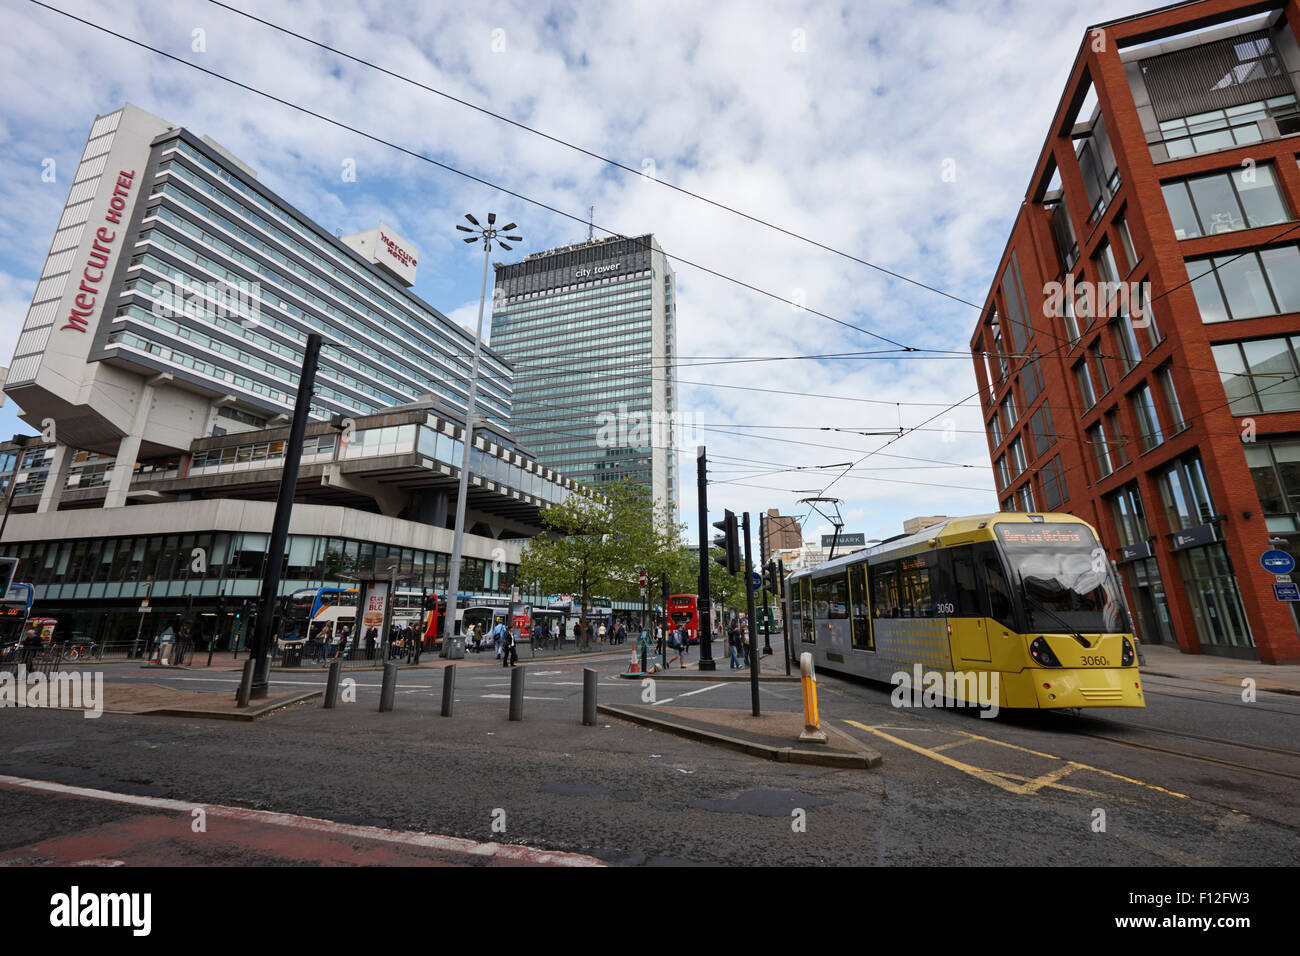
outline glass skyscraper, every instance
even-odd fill
[[[675,426],[679,418],[676,375],[675,275],[653,235],[595,240],[534,254],[515,264],[497,264],[491,339],[493,349],[514,365],[512,429],[516,438],[544,464],[597,489],[603,484],[627,476],[649,488],[657,501],[668,507],[675,521],[680,519]]]

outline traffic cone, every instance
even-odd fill
[[[154,666],[158,665],[159,661],[159,650],[157,646],[155,646],[150,660],[148,665]]]
[[[641,673],[639,663],[635,655],[631,659],[631,663],[628,672],[631,675],[638,675]]]

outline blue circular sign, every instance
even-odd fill
[[[1266,552],[1261,556],[1261,564],[1265,570],[1275,574],[1289,574],[1296,566],[1296,560],[1286,552],[1274,549]]]

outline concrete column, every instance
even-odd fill
[[[163,376],[157,376],[143,384],[130,432],[120,440],[112,475],[106,494],[104,508],[125,507],[128,492],[144,430],[151,408],[156,384]],[[165,375],[165,379],[169,380],[171,376]]]
[[[57,511],[64,491],[72,457],[72,449],[61,443],[56,443],[54,458],[50,462],[49,473],[38,504],[37,512]]]

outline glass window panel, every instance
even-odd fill
[[[1214,323],[1228,321],[1229,317],[1210,260],[1193,260],[1185,263],[1203,323]]]
[[[1229,404],[1230,410],[1235,416],[1259,411],[1258,403],[1253,391],[1250,378],[1245,375],[1246,369],[1239,347],[1236,343],[1213,346],[1212,351]]]
[[[1300,246],[1289,245],[1280,247],[1261,249],[1260,254],[1281,313],[1300,312]]]
[[[1257,256],[1252,253],[1246,255],[1215,257],[1215,268],[1222,286],[1232,317],[1238,319],[1274,314],[1275,307],[1269,291]]]
[[[1197,152],[1202,152],[1232,147],[1236,142],[1231,131],[1227,130],[1221,130],[1216,132],[1212,132],[1193,136],[1192,141]]]
[[[1291,217],[1279,190],[1271,165],[1264,164],[1234,172],[1232,177],[1251,227],[1266,226],[1288,221]]]
[[[1211,176],[1199,177],[1189,180],[1188,185],[1204,234],[1211,235],[1245,228],[1245,222],[1228,176],[1221,174]]]
[[[1269,339],[1241,343],[1251,375],[1267,375],[1267,377],[1255,379],[1255,388],[1263,411],[1283,410],[1300,407],[1300,382],[1294,377],[1296,372],[1289,344],[1286,339]]]
[[[1288,511],[1285,498],[1278,476],[1274,468],[1272,457],[1266,445],[1246,445],[1244,449],[1247,464],[1252,476],[1262,509],[1267,515]]]

